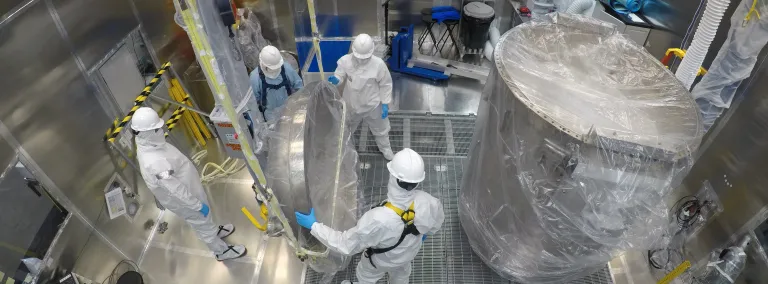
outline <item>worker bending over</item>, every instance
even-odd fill
[[[230,235],[236,228],[231,224],[218,226],[213,223],[206,194],[197,170],[191,161],[176,148],[165,141],[165,133],[162,128],[165,123],[152,108],[142,107],[135,112],[130,126],[134,131],[137,148],[137,157],[142,177],[150,190],[161,205],[186,221],[196,233],[199,239],[206,243],[219,261],[241,257],[246,253],[246,248],[241,245],[229,245],[221,239]]]
[[[357,265],[356,276],[360,284],[374,284],[388,272],[390,284],[401,284],[408,283],[411,270],[411,262],[416,256],[428,234],[435,234],[441,227],[444,220],[444,214],[441,202],[426,192],[414,189],[425,179],[424,162],[419,154],[410,149],[406,148],[396,154],[391,162],[386,164],[390,174],[386,201],[365,213],[358,221],[355,227],[343,232],[336,231],[316,220],[313,208],[308,216],[297,211],[295,214],[298,224],[311,230],[311,234],[329,248],[347,256],[356,254],[364,251],[364,256]]]
[[[352,44],[352,54],[343,55],[338,61],[336,69],[333,76],[329,77],[329,82],[336,85],[347,80],[343,93],[343,97],[352,114],[347,121],[354,132],[361,121],[365,120],[374,136],[377,146],[387,160],[392,160],[394,155],[389,140],[390,123],[388,119],[389,105],[392,100],[392,79],[387,66],[382,59],[374,55],[374,42],[368,34],[359,34]]]
[[[276,115],[280,115],[276,111],[285,104],[288,97],[303,87],[303,82],[295,69],[289,64],[284,64],[284,60],[278,49],[270,45],[263,48],[259,55],[259,67],[252,71],[250,75],[251,86],[258,103],[259,109],[265,121],[269,122],[274,120]]]

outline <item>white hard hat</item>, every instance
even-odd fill
[[[279,69],[283,66],[284,61],[282,56],[279,50],[275,46],[268,45],[262,49],[259,55],[259,60],[262,65],[274,70]]]
[[[423,159],[418,153],[409,148],[405,148],[394,155],[393,160],[386,164],[390,174],[399,180],[410,183],[419,183],[425,179],[425,168]]]
[[[138,131],[145,131],[152,130],[160,128],[164,125],[164,122],[152,108],[146,107],[141,107],[135,112],[131,121],[131,129]]]
[[[352,43],[352,47],[353,55],[357,58],[361,59],[365,59],[369,58],[373,55],[374,51],[374,43],[372,38],[367,34],[362,33],[358,35]]]

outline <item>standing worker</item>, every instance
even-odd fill
[[[388,272],[390,284],[408,284],[411,268],[411,262],[416,256],[428,234],[435,234],[441,227],[444,220],[444,214],[441,202],[426,192],[414,189],[425,179],[424,163],[420,155],[411,149],[406,148],[396,154],[391,162],[387,163],[390,176],[386,201],[365,213],[358,221],[355,227],[343,232],[336,231],[316,220],[313,208],[308,216],[296,211],[297,224],[311,230],[312,235],[329,248],[347,256],[366,251],[356,267],[357,284],[374,284]]]
[[[259,67],[252,71],[250,75],[251,86],[258,103],[259,110],[262,114],[265,121],[268,122],[274,121],[276,115],[275,111],[284,105],[288,97],[303,87],[303,82],[295,69],[289,64],[284,64],[284,60],[278,49],[273,46],[269,45],[262,49],[259,55]]]
[[[343,55],[338,61],[336,69],[333,76],[329,77],[329,82],[335,85],[347,80],[343,93],[343,98],[352,111],[348,123],[353,132],[363,119],[365,120],[374,136],[377,146],[387,160],[392,160],[394,155],[389,140],[390,123],[388,119],[389,105],[392,100],[392,79],[387,66],[382,59],[374,55],[374,42],[368,34],[359,34],[352,44],[352,54]]]
[[[135,112],[130,126],[134,131],[137,148],[137,158],[142,176],[148,187],[161,205],[183,219],[191,226],[198,236],[214,253],[217,260],[221,261],[240,257],[246,254],[246,248],[241,245],[229,245],[221,239],[230,235],[236,228],[231,224],[217,226],[213,223],[206,194],[197,170],[191,161],[176,148],[165,141],[165,133],[162,129],[164,122],[152,108],[142,107]]]

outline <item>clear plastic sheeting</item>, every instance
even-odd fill
[[[701,275],[692,277],[694,281],[689,281],[689,283],[704,284],[728,284],[735,283],[745,267],[747,259],[747,253],[745,252],[751,241],[751,237],[747,236],[742,238],[741,242],[737,245],[729,247],[725,249],[713,251],[710,255],[710,260],[705,267],[699,269]]]
[[[269,146],[267,175],[268,183],[281,203],[283,212],[291,224],[291,228],[302,246],[312,251],[323,252],[328,250],[305,229],[297,225],[293,211],[308,213],[313,207],[318,221],[336,230],[347,230],[357,223],[357,175],[356,171],[357,155],[351,137],[351,133],[345,123],[346,117],[344,103],[336,87],[326,81],[309,83],[302,89],[289,97],[276,123],[268,141]],[[327,274],[329,280],[336,271],[345,269],[352,257],[345,257],[331,251],[327,258],[312,258],[308,259],[310,267],[316,271]]]
[[[744,0],[738,6],[732,16],[728,36],[708,70],[701,80],[693,89],[692,94],[700,108],[704,123],[705,129],[709,129],[723,112],[729,108],[741,83],[748,78],[757,62],[757,57],[768,41],[768,17],[759,17],[753,11],[749,21],[744,21],[752,6],[752,0]],[[763,1],[757,1],[755,8],[759,15],[768,15],[768,8]]]
[[[496,46],[495,65],[485,89],[467,165],[460,197],[460,220],[474,250],[483,261],[503,277],[525,283],[563,283],[595,271],[625,249],[647,249],[661,242],[668,229],[668,211],[664,199],[692,165],[691,155],[701,141],[702,128],[696,105],[689,94],[668,70],[642,48],[622,35],[610,24],[576,15],[554,13],[517,27],[504,34]]]
[[[269,41],[264,38],[261,29],[261,25],[257,16],[251,9],[245,8],[238,9],[238,14],[240,17],[240,22],[237,35],[237,40],[241,47],[244,62],[249,71],[258,68],[259,60],[259,53],[265,46],[270,45]]]

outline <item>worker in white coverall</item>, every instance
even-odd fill
[[[137,158],[143,179],[160,204],[186,221],[194,230],[199,238],[214,252],[216,259],[220,261],[241,257],[246,253],[246,248],[241,245],[230,245],[221,240],[234,232],[235,228],[232,224],[218,226],[213,223],[206,194],[197,170],[192,162],[175,147],[165,141],[165,133],[162,128],[164,122],[152,108],[142,107],[137,110],[132,118],[131,127],[134,131],[137,148]]]
[[[278,49],[271,45],[263,48],[259,55],[259,67],[252,71],[250,75],[250,81],[259,109],[262,114],[265,121],[269,122],[273,121],[279,113],[279,109],[284,105],[290,95],[296,92],[303,87],[303,82],[295,69],[289,64],[284,64],[284,60]]]
[[[396,154],[387,165],[390,175],[386,201],[365,213],[358,221],[356,226],[343,232],[337,231],[317,221],[313,208],[308,216],[299,212],[295,213],[298,224],[311,230],[311,234],[329,248],[345,255],[353,255],[364,251],[364,256],[357,265],[356,276],[360,284],[374,284],[387,273],[391,284],[408,283],[411,270],[411,262],[415,258],[427,236],[436,233],[441,227],[444,220],[444,214],[442,204],[438,199],[423,191],[415,189],[425,178],[424,162],[419,154],[410,149],[406,148]]]
[[[374,42],[368,34],[359,34],[352,43],[352,54],[343,55],[337,62],[337,68],[328,81],[337,86],[346,80],[346,85],[343,91],[343,97],[350,110],[350,115],[347,121],[353,132],[363,119],[367,124],[375,138],[377,146],[387,160],[391,160],[394,155],[390,145],[389,135],[390,123],[388,118],[389,106],[392,100],[392,79],[387,66],[382,59],[374,55]]]

